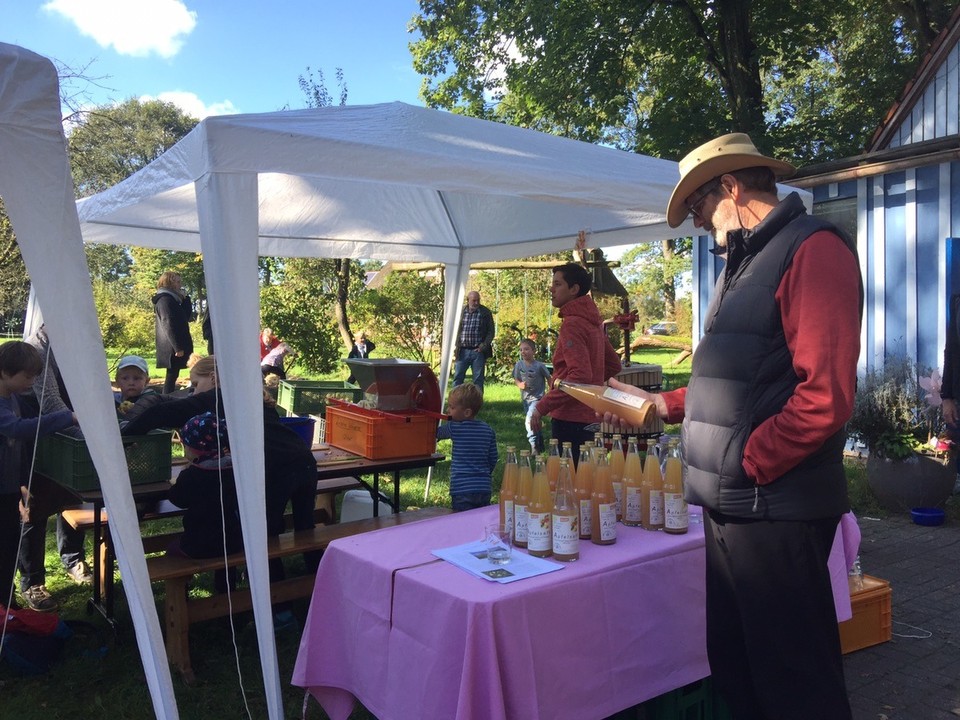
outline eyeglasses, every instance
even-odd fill
[[[706,218],[701,214],[702,206],[712,193],[721,187],[721,182],[719,178],[716,178],[701,189],[692,202],[688,202],[687,205],[690,212],[694,217],[702,222],[706,222]]]

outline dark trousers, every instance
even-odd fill
[[[851,714],[845,686],[837,620],[827,563],[839,518],[806,522],[749,520],[726,517],[712,511],[704,516],[706,567],[707,652],[713,679],[737,720],[850,720]]]
[[[7,605],[10,599],[17,565],[17,550],[20,533],[20,524],[19,505],[20,495],[19,491],[15,493],[0,493],[0,604]],[[12,605],[16,600],[15,594],[12,598]]]
[[[594,436],[593,432],[585,429],[588,424],[561,420],[553,418],[551,420],[551,437],[559,441],[561,455],[564,442],[572,442],[572,454],[575,469],[579,461],[580,451],[580,446],[584,444],[589,444],[593,442]]]
[[[43,511],[39,507],[31,509],[32,521],[22,525],[22,536],[18,565],[21,575],[20,582],[21,590],[37,585],[45,585],[45,552],[48,518],[39,514]],[[64,568],[69,569],[84,559],[84,531],[72,528],[58,512],[56,520],[56,530],[57,546]]]
[[[285,529],[284,515],[288,502],[291,506],[294,530],[312,529],[315,525],[314,512],[316,497],[317,472],[315,462],[298,466],[292,466],[285,468],[273,468],[267,473],[265,491],[267,531],[268,536],[280,535]],[[278,557],[269,563],[271,581],[281,580],[286,576],[282,562]],[[320,558],[320,552],[304,553],[304,560],[308,571],[312,573],[316,571]]]
[[[180,370],[179,368],[169,368],[166,370],[163,388],[163,394],[170,394],[176,390],[176,383],[179,376]]]

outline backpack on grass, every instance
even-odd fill
[[[61,654],[65,643],[73,634],[72,629],[54,613],[41,613],[28,608],[18,609],[8,609],[0,603],[0,636],[3,640],[0,644],[0,660],[4,661],[20,674],[27,675],[38,675],[48,673]]]

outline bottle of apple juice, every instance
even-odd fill
[[[579,559],[579,509],[574,493],[570,466],[566,458],[561,457],[560,466],[551,519],[553,547],[553,556],[556,560],[570,562]]]
[[[599,454],[594,468],[593,481],[593,489],[591,497],[591,539],[594,544],[603,545],[609,545],[616,542],[616,501],[611,478],[610,467],[604,454]]]
[[[519,478],[517,490],[514,500],[514,545],[523,548],[527,547],[528,525],[528,508],[532,491],[533,475],[530,463],[530,451],[525,449],[520,451]]]
[[[529,555],[537,557],[549,557],[552,552],[552,529],[551,522],[552,518],[553,504],[544,460],[538,456],[533,477],[531,494],[527,515],[527,548]]]

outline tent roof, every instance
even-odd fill
[[[78,203],[85,241],[187,250],[200,248],[194,181],[210,173],[258,174],[260,255],[334,257],[460,262],[462,250],[471,262],[522,257],[573,247],[578,230],[590,229],[593,245],[607,247],[692,234],[693,228],[668,229],[664,216],[667,200],[679,176],[676,163],[575,141],[525,129],[395,102],[381,105],[332,107],[275,113],[210,117],[200,123],[188,136],[147,167],[107,191]]]

